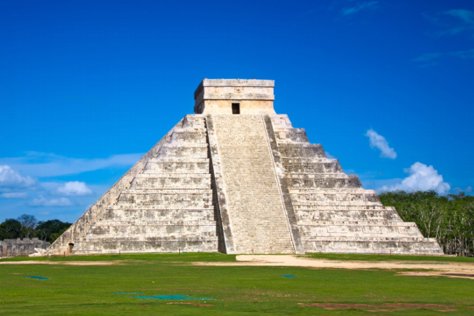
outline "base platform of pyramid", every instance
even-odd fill
[[[195,92],[195,114],[186,116],[174,127],[140,160],[66,231],[48,249],[48,254],[85,254],[171,252],[220,252],[234,254],[283,254],[320,252],[335,253],[421,254],[441,255],[442,251],[435,239],[424,238],[415,224],[402,221],[394,208],[382,206],[374,191],[363,189],[358,178],[344,173],[338,161],[327,157],[321,145],[309,143],[304,129],[294,128],[286,115],[276,114],[273,107],[273,94],[274,82],[270,80],[204,79]]]

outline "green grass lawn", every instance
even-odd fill
[[[450,314],[465,315],[474,315],[474,281],[441,277],[418,277],[400,276],[391,271],[319,270],[278,267],[231,267],[191,266],[190,261],[233,261],[236,257],[219,254],[148,255],[123,255],[56,257],[44,260],[120,260],[120,264],[109,266],[20,265],[0,265],[0,315],[185,315],[246,315],[250,314],[287,315],[379,315],[446,315],[448,310]],[[321,303],[334,305],[326,305],[322,309]]]
[[[218,253],[183,253],[177,254],[173,253],[159,254],[151,254],[144,253],[140,254],[119,254],[97,255],[81,255],[67,256],[23,257],[20,256],[0,259],[0,261],[107,261],[124,260],[129,262],[132,261],[151,261],[155,263],[158,261],[161,262],[197,262],[195,261],[213,262],[217,261],[222,262],[235,261],[235,255],[230,255]]]

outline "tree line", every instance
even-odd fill
[[[445,254],[455,254],[461,256],[474,256],[474,196],[467,196],[462,193],[455,195],[441,196],[434,192],[419,192],[409,193],[401,191],[399,192],[388,192],[380,195],[381,202],[386,206],[394,206],[403,220],[416,223],[422,233],[425,237],[436,238],[443,249]]]
[[[64,222],[57,219],[43,221],[39,221],[32,215],[25,214],[15,219],[5,219],[0,225],[0,240],[22,238],[32,238],[36,237],[40,239],[51,243],[63,233],[72,223]]]

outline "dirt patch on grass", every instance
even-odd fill
[[[401,272],[397,273],[401,275],[412,276],[442,276],[454,278],[461,278],[474,280],[474,274],[462,273],[454,273],[450,272],[446,273],[442,271],[403,271]]]
[[[0,262],[0,265],[56,265],[77,266],[108,266],[121,264],[121,262],[116,260],[117,261],[6,261]]]
[[[206,303],[192,302],[168,302],[167,305],[187,305],[199,307],[210,307],[214,305]]]
[[[308,258],[289,255],[237,255],[237,262],[195,262],[194,265],[221,266],[278,266],[301,267],[317,269],[342,269],[365,270],[375,269],[388,270],[413,270],[400,272],[401,275],[418,276],[440,276],[461,278],[474,279],[474,263],[418,261],[361,261],[318,259]]]
[[[313,303],[309,304],[299,304],[300,306],[305,307],[314,307],[323,309],[328,310],[362,310],[372,312],[388,312],[404,310],[428,310],[440,312],[452,312],[457,310],[454,307],[449,305],[433,304],[402,303],[369,304],[358,304],[336,303]]]

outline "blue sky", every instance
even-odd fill
[[[193,112],[193,91],[202,78],[254,78],[275,80],[276,108],[279,113],[287,113],[295,126],[305,128],[312,142],[321,143],[331,156],[338,158],[346,171],[359,175],[365,187],[380,190],[435,190],[444,194],[464,191],[471,194],[474,183],[473,153],[474,49],[474,1],[454,1],[337,0],[333,1],[121,1],[0,1],[0,219],[15,218],[24,213],[32,214],[41,220],[54,218],[73,221],[186,114]]]

